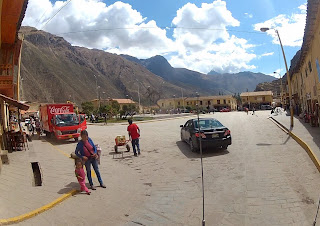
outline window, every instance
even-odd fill
[[[305,70],[306,77],[308,77],[308,71],[306,67]]]
[[[217,100],[217,104],[220,104],[220,100]]]
[[[172,103],[170,101],[169,105],[172,106]]]
[[[210,129],[216,127],[223,127],[223,126],[220,122],[216,120],[206,119],[201,119],[200,121],[200,125],[201,129]],[[194,127],[197,128],[198,128],[198,121],[196,120],[194,120]]]
[[[246,99],[242,99],[242,102],[246,102]]]
[[[256,100],[257,100],[257,97],[253,98]]]
[[[226,100],[224,98],[223,103],[226,104]]]
[[[203,105],[203,101],[200,101],[200,105]]]
[[[263,102],[265,102],[265,97],[262,97]]]
[[[180,101],[178,101],[178,105],[180,105]]]
[[[162,107],[164,107],[164,103],[162,103]]]
[[[189,102],[187,102],[187,105],[189,105]]]
[[[211,105],[211,101],[208,101],[208,105]]]
[[[228,100],[229,105],[230,104],[230,100]]]
[[[308,62],[309,67],[309,71],[312,72],[312,68],[311,61]]]

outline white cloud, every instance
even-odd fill
[[[123,53],[127,52],[132,53],[139,57],[150,57],[154,54],[164,54],[167,50],[172,48],[173,44],[172,40],[168,39],[166,35],[166,30],[157,27],[156,22],[152,20],[147,22],[138,11],[134,10],[131,5],[120,2],[117,2],[109,6],[104,3],[97,0],[73,0],[54,17],[44,28],[48,32],[62,36],[74,45],[84,46],[91,48],[106,49],[107,51]],[[33,26],[40,29],[53,14],[66,2],[57,1],[53,4],[48,0],[29,0],[29,3],[23,25]],[[75,31],[81,31],[91,30],[91,32],[75,33],[69,33]],[[39,20],[39,15],[46,11],[46,15]],[[145,27],[152,28],[150,29],[143,29]]]
[[[181,53],[177,56],[173,56],[169,61],[172,66],[177,67],[183,67],[205,73],[207,73],[212,69],[218,72],[223,73],[235,73],[241,71],[247,70],[251,70],[257,68],[249,62],[257,56],[253,53],[249,53],[249,50],[254,46],[247,43],[247,40],[238,38],[232,35],[226,42],[218,44],[214,44],[210,46],[207,50],[198,51],[191,54],[185,53]]]
[[[253,18],[253,14],[248,13],[244,13],[245,17],[250,18],[250,19]]]
[[[194,4],[188,3],[178,10],[176,16],[173,20],[172,23],[178,27],[174,31],[173,36],[181,49],[196,51],[201,51],[205,49],[209,46],[214,42],[220,39],[220,40],[224,41],[229,38],[229,34],[226,29],[227,26],[239,26],[240,22],[234,18],[233,18],[231,13],[226,6],[226,2],[219,0],[217,0],[212,3],[202,3],[200,8]],[[183,28],[185,29],[179,29],[179,27]]]
[[[268,73],[268,75],[272,76],[278,79],[281,77],[279,76],[283,77],[285,73],[285,70],[283,69],[278,69],[273,72],[271,73]],[[277,73],[274,73],[275,72]]]
[[[267,52],[269,53],[265,53],[260,56],[271,56],[275,53],[273,52]]]
[[[295,13],[289,16],[282,14],[268,20],[264,22],[255,24],[254,27],[255,30],[260,31],[260,28],[265,27],[277,29],[279,32],[282,43],[285,46],[300,47],[302,44],[306,19],[306,5],[304,4],[299,6],[300,11],[299,13]],[[266,33],[273,37],[273,43],[278,44],[278,38],[274,30],[270,30]]]
[[[211,3],[202,3],[199,8],[194,4],[188,3],[179,9],[171,24],[177,27],[173,29],[173,39],[167,37],[167,29],[159,28],[155,21],[146,18],[129,4],[118,1],[110,6],[99,0],[73,0],[68,4],[42,29],[49,32],[63,37],[72,44],[92,48],[104,49],[109,52],[120,54],[128,54],[140,58],[147,58],[158,54],[168,56],[170,62],[173,66],[186,68],[206,73],[213,69],[219,72],[235,72],[256,68],[249,62],[258,56],[252,53],[253,46],[245,40],[229,34],[226,27],[238,27],[240,23],[227,8],[226,1],[216,0]],[[40,29],[68,0],[52,2],[48,0],[29,0],[28,6],[23,25],[33,26]],[[93,32],[71,33],[75,31],[89,31]]]
[[[188,3],[178,10],[176,16],[171,23],[179,28],[174,29],[173,37],[175,38],[176,47],[178,48],[178,54],[171,57],[169,61],[174,67],[184,67],[189,69],[207,73],[213,69],[218,72],[238,72],[242,70],[247,70],[254,69],[255,65],[250,65],[250,61],[257,56],[247,51],[253,47],[253,45],[248,44],[247,40],[238,38],[235,36],[231,36],[227,30],[227,26],[234,27],[240,26],[240,22],[232,16],[232,14],[228,9],[225,1],[217,0],[210,4],[202,3],[200,8],[194,4]],[[185,29],[178,29],[180,28],[187,28]]]

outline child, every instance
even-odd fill
[[[86,195],[90,195],[90,191],[88,189],[85,184],[85,173],[83,168],[83,164],[82,160],[78,159],[75,164],[76,164],[75,173],[76,176],[80,185],[81,191],[84,191],[88,194]]]

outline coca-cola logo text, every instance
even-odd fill
[[[70,106],[63,106],[59,108],[54,106],[50,106],[52,107],[49,107],[50,114],[65,113],[69,113],[70,111]]]

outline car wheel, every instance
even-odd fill
[[[73,139],[76,141],[74,142],[78,142],[79,138],[77,137]]]
[[[126,146],[127,152],[130,152],[130,146],[127,144]]]
[[[224,150],[226,150],[228,147],[228,145],[223,145],[222,148]]]
[[[181,132],[180,136],[181,134],[181,141],[184,142],[183,136]]]
[[[194,146],[192,139],[190,139],[189,142],[190,148],[192,152],[196,152],[196,148]]]

